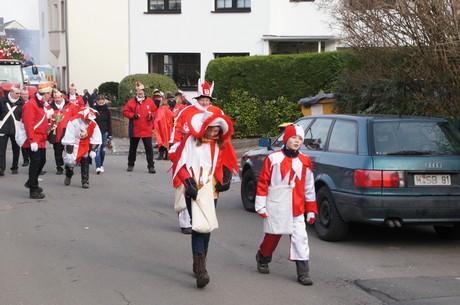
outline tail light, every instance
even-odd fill
[[[404,175],[402,171],[389,171],[367,170],[355,170],[354,175],[354,183],[356,187],[371,188],[395,188],[404,187]]]

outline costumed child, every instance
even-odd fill
[[[263,219],[264,237],[256,254],[257,268],[260,273],[268,275],[272,255],[278,244],[282,234],[290,234],[290,245],[289,260],[296,262],[297,280],[301,285],[312,285],[313,283],[309,275],[309,247],[305,219],[309,225],[314,223],[317,212],[317,208],[313,174],[311,161],[309,157],[299,152],[300,147],[303,143],[304,131],[302,127],[292,124],[285,128],[283,140],[284,144],[283,148],[268,155],[264,162],[259,178],[256,193],[255,210]]]
[[[233,130],[233,124],[231,120],[221,113],[220,109],[215,108],[219,111],[213,112],[207,111],[195,114],[188,123],[190,131],[185,138],[170,149],[169,156],[173,164],[173,183],[176,188],[183,184],[185,188],[185,201],[187,210],[191,216],[192,230],[192,237],[193,271],[196,276],[196,284],[198,288],[203,288],[209,283],[210,279],[206,269],[206,261],[211,232],[218,227],[215,209],[219,193],[229,189],[232,175],[238,172],[238,165],[235,151],[230,141]]]
[[[62,138],[61,142],[65,147],[64,164],[65,162],[65,178],[64,183],[66,186],[70,185],[74,167],[78,164],[80,164],[81,170],[81,178],[82,188],[89,189],[89,166],[91,162],[96,156],[96,151],[99,145],[102,144],[102,138],[100,130],[97,124],[94,120],[98,112],[90,107],[86,107],[78,112],[78,116],[74,117],[68,122],[64,137]]]

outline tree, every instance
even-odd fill
[[[406,114],[412,114],[419,107],[411,107],[410,103],[432,104],[432,114],[460,116],[459,85],[460,87],[460,0],[416,0],[412,1],[394,0],[343,0],[329,1],[323,0],[321,5],[331,13],[335,21],[342,29],[343,39],[348,45],[362,54],[362,60],[363,64],[360,70],[365,72],[374,81],[380,78],[388,84],[397,85],[391,90],[383,85],[381,92],[390,92],[394,97],[398,97],[405,106],[400,112]],[[407,113],[408,108],[412,111]]]

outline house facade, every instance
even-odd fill
[[[319,10],[315,1],[289,0],[102,0],[95,1],[83,0],[40,0],[41,28],[41,37],[43,38],[41,59],[47,58],[49,63],[56,66],[62,75],[62,83],[74,82],[80,90],[94,88],[107,81],[121,81],[126,75],[140,73],[158,73],[171,76],[183,91],[196,92],[197,79],[205,75],[207,65],[213,59],[224,56],[244,56],[332,51],[337,49],[337,37],[328,26],[329,17]]]

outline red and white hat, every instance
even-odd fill
[[[145,89],[144,85],[140,82],[138,82],[140,81],[136,82],[136,90],[143,90]]]
[[[80,118],[84,119],[88,119],[94,121],[94,120],[98,114],[98,111],[90,107],[86,107],[84,108],[78,112]]]
[[[197,96],[193,98],[196,99],[197,99],[201,97],[207,97],[211,99],[212,100],[214,100],[213,96],[212,98],[212,94],[214,87],[214,83],[213,81],[211,85],[205,80],[203,83],[200,77],[199,81],[198,79]]]
[[[289,138],[296,135],[301,137],[303,141],[304,137],[304,129],[300,126],[295,124],[291,124],[286,127],[285,126],[283,140],[284,144],[286,144]]]
[[[189,127],[190,133],[196,138],[202,138],[205,134],[207,127],[218,126],[221,128],[223,134],[223,138],[226,139],[230,138],[233,134],[233,123],[231,119],[223,114],[222,110],[218,107],[214,106],[210,106],[205,112],[195,114],[190,121]]]

